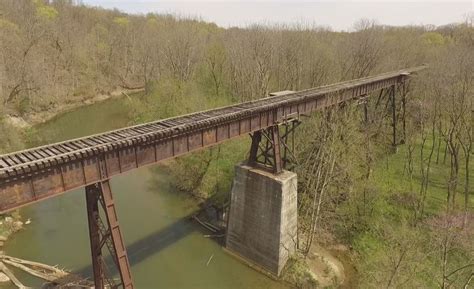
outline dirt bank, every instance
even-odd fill
[[[5,244],[8,240],[11,235],[20,230],[23,228],[24,224],[20,219],[21,219],[19,214],[18,213],[14,213],[11,215],[0,215],[0,252],[1,252]],[[31,220],[29,220],[25,223],[29,224]]]
[[[6,114],[5,121],[9,124],[17,128],[24,129],[38,124],[43,123],[53,118],[58,115],[77,108],[85,105],[89,105],[103,101],[108,99],[113,98],[124,96],[130,97],[130,95],[136,93],[142,92],[145,90],[143,88],[135,89],[129,89],[119,88],[107,94],[99,94],[91,98],[83,99],[79,99],[73,102],[54,105],[43,111],[33,111],[21,116],[16,114],[12,112]]]

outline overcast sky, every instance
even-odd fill
[[[474,0],[454,1],[425,1],[421,0],[415,1],[398,1],[374,0],[370,1],[342,0],[337,1],[323,0],[317,1],[313,0],[299,1],[284,0],[276,1],[267,0],[253,1],[217,0],[209,1],[189,0],[185,1],[129,0],[81,0],[84,4],[109,8],[117,8],[122,11],[130,13],[174,13],[185,16],[199,17],[204,20],[216,23],[221,27],[238,26],[244,26],[255,23],[288,23],[301,22],[331,27],[336,30],[350,30],[355,22],[362,18],[374,19],[380,24],[394,25],[427,24],[440,25],[463,21],[468,13],[473,13]]]

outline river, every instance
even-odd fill
[[[134,282],[137,289],[158,288],[176,289],[267,288],[283,289],[287,287],[250,268],[223,251],[222,247],[210,238],[205,238],[202,228],[184,217],[198,210],[196,202],[184,194],[175,191],[163,166],[156,165],[135,170],[113,178],[111,182],[121,227],[127,246]],[[13,256],[54,265],[91,276],[90,254],[84,189],[79,189],[39,203],[31,205],[21,210],[22,219],[31,219],[32,223],[13,236],[4,249],[6,253]],[[117,98],[87,106],[65,113],[35,128],[44,141],[57,141],[87,135],[125,126],[131,121],[128,111],[129,100],[125,98]],[[19,272],[18,277],[25,284],[38,289],[42,282]]]

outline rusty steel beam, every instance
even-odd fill
[[[396,85],[393,85],[391,91],[390,95],[391,101],[392,122],[392,145],[395,149],[397,145],[397,135],[396,126],[397,122],[396,109]]]
[[[193,151],[214,145],[232,138],[254,132],[324,108],[342,103],[349,100],[405,82],[411,74],[423,69],[423,66],[397,71],[283,95],[264,98],[259,100],[157,121],[99,134],[35,148],[0,156],[0,214],[37,201],[52,197],[67,191],[99,182],[121,173]],[[99,169],[101,159],[106,170]]]
[[[99,195],[95,186],[94,185],[90,185],[85,188],[86,194],[86,203],[88,220],[89,230],[89,235],[91,251],[93,272],[95,288],[98,289],[105,289],[104,279],[105,281],[104,264],[104,260],[102,254],[101,242],[99,224],[100,220],[99,207]]]
[[[95,288],[99,289],[110,288],[117,288],[132,289],[134,288],[131,275],[130,268],[125,246],[118,221],[109,181],[105,180],[91,185],[86,186],[86,199],[91,251]],[[108,250],[120,275],[120,282],[118,285],[111,277],[103,257],[103,247],[107,247]],[[102,222],[99,209],[101,207],[104,214],[106,222]]]
[[[275,125],[261,130],[255,131],[251,136],[252,140],[249,155],[247,162],[249,166],[257,167],[271,172],[275,174],[279,174],[285,169],[291,169],[295,165],[297,161],[294,155],[294,132],[300,121],[298,120],[294,120]],[[280,131],[281,126],[283,131]]]

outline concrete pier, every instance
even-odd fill
[[[266,171],[242,164],[235,167],[235,175],[232,192],[226,239],[226,248],[233,253],[241,257],[245,260],[274,275],[279,276],[281,271],[290,255],[294,253],[296,248],[297,218],[297,177],[295,173],[284,171],[280,174],[276,175]]]

